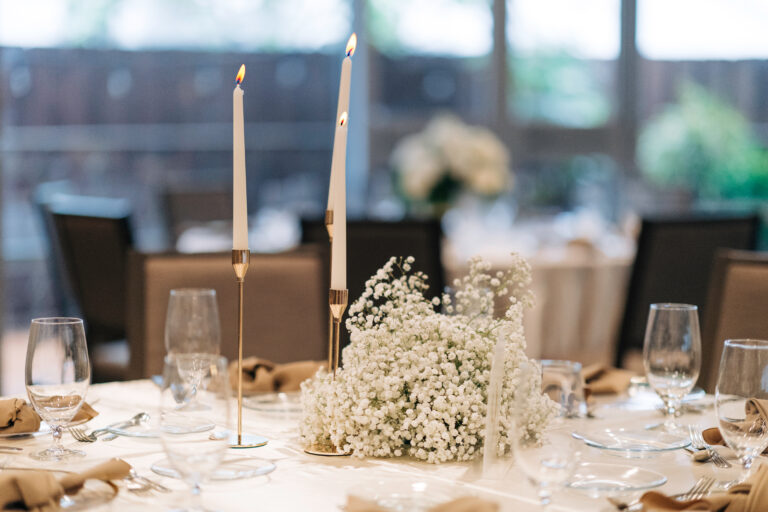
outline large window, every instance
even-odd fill
[[[619,0],[582,0],[578,2],[567,0],[507,0],[507,36],[509,47],[510,76],[509,85],[509,104],[515,117],[522,122],[540,122],[575,127],[591,127],[605,124],[614,113],[616,63],[619,53]]]

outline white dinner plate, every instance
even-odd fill
[[[261,393],[243,398],[243,405],[249,409],[276,414],[298,414],[302,412],[300,398],[301,392],[277,392],[273,393]]]
[[[66,494],[60,498],[59,504],[62,509],[69,511],[79,511],[92,510],[93,508],[111,501],[118,493],[118,488],[113,484],[101,480],[93,479],[85,480],[84,486],[77,493],[71,494]],[[39,471],[39,469],[5,467],[5,471],[11,470],[16,471]],[[50,470],[58,479],[70,472],[58,470]],[[14,511],[27,509],[21,508],[17,509],[13,508],[4,509],[2,510]]]
[[[607,428],[595,431],[573,432],[573,437],[584,441],[587,445],[597,448],[616,452],[641,454],[648,453],[663,452],[685,448],[690,444],[689,436],[639,428],[630,429],[626,428]]]
[[[268,474],[272,472],[276,469],[276,464],[261,458],[239,458],[227,460],[225,459],[210,477],[210,480],[217,481],[245,479]],[[157,474],[163,476],[177,479],[181,478],[180,474],[173,467],[167,459],[163,459],[152,464],[151,470]]]
[[[348,490],[348,494],[374,503],[388,512],[425,512],[436,506],[455,499],[461,495],[467,495],[467,491],[461,492],[456,487],[417,479],[392,478],[360,483]]]
[[[583,491],[593,497],[601,496],[618,495],[651,489],[662,485],[667,482],[667,477],[659,473],[634,466],[626,465],[588,462],[580,464],[568,485],[571,488]]]

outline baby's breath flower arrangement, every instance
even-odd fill
[[[303,417],[300,426],[302,443],[316,448],[335,449],[358,456],[390,457],[407,455],[434,463],[469,460],[479,453],[483,443],[489,379],[494,347],[499,336],[506,340],[499,432],[500,451],[511,444],[513,408],[523,408],[524,428],[517,434],[536,441],[558,406],[538,391],[520,397],[524,389],[540,390],[540,382],[519,386],[523,364],[535,364],[526,357],[522,321],[523,309],[531,303],[530,268],[524,259],[516,255],[510,270],[489,275],[490,265],[479,259],[472,259],[468,276],[454,281],[455,294],[429,300],[424,297],[427,275],[411,270],[414,258],[391,258],[366,284],[366,290],[350,308],[346,325],[350,332],[350,345],[343,350],[343,365],[334,378],[323,371],[302,385]],[[494,299],[498,296],[509,296],[511,303],[504,319],[493,318]]]

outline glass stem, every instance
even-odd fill
[[[190,499],[190,505],[189,509],[192,511],[203,511],[204,509],[202,501],[201,490],[199,483],[195,482],[192,486],[191,490]]]
[[[546,509],[551,502],[551,495],[549,490],[543,488],[539,488],[538,495],[542,508]]]
[[[57,451],[63,451],[64,449],[62,443],[62,429],[61,425],[52,425],[51,428],[53,439],[53,449]]]

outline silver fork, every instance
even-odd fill
[[[98,440],[98,436],[108,431],[108,428],[99,429],[95,430],[90,433],[86,433],[84,429],[77,427],[69,427],[68,430],[72,436],[74,438],[78,441],[83,442],[94,442]]]
[[[731,464],[727,461],[715,450],[711,446],[707,444],[703,437],[703,433],[699,427],[691,425],[689,428],[689,436],[691,440],[691,444],[694,449],[701,450],[706,450],[712,461],[717,467],[724,468],[730,468]]]
[[[685,501],[699,499],[707,495],[709,491],[715,482],[714,478],[708,477],[702,477],[694,483],[690,489],[683,493],[670,496],[676,500]],[[637,499],[631,502],[626,503],[617,498],[609,497],[606,499],[620,511],[625,512],[640,512],[642,509],[642,503]]]
[[[708,494],[715,481],[715,479],[711,477],[701,477],[688,492],[682,494],[676,497],[677,500],[682,501],[696,500],[702,498]]]

